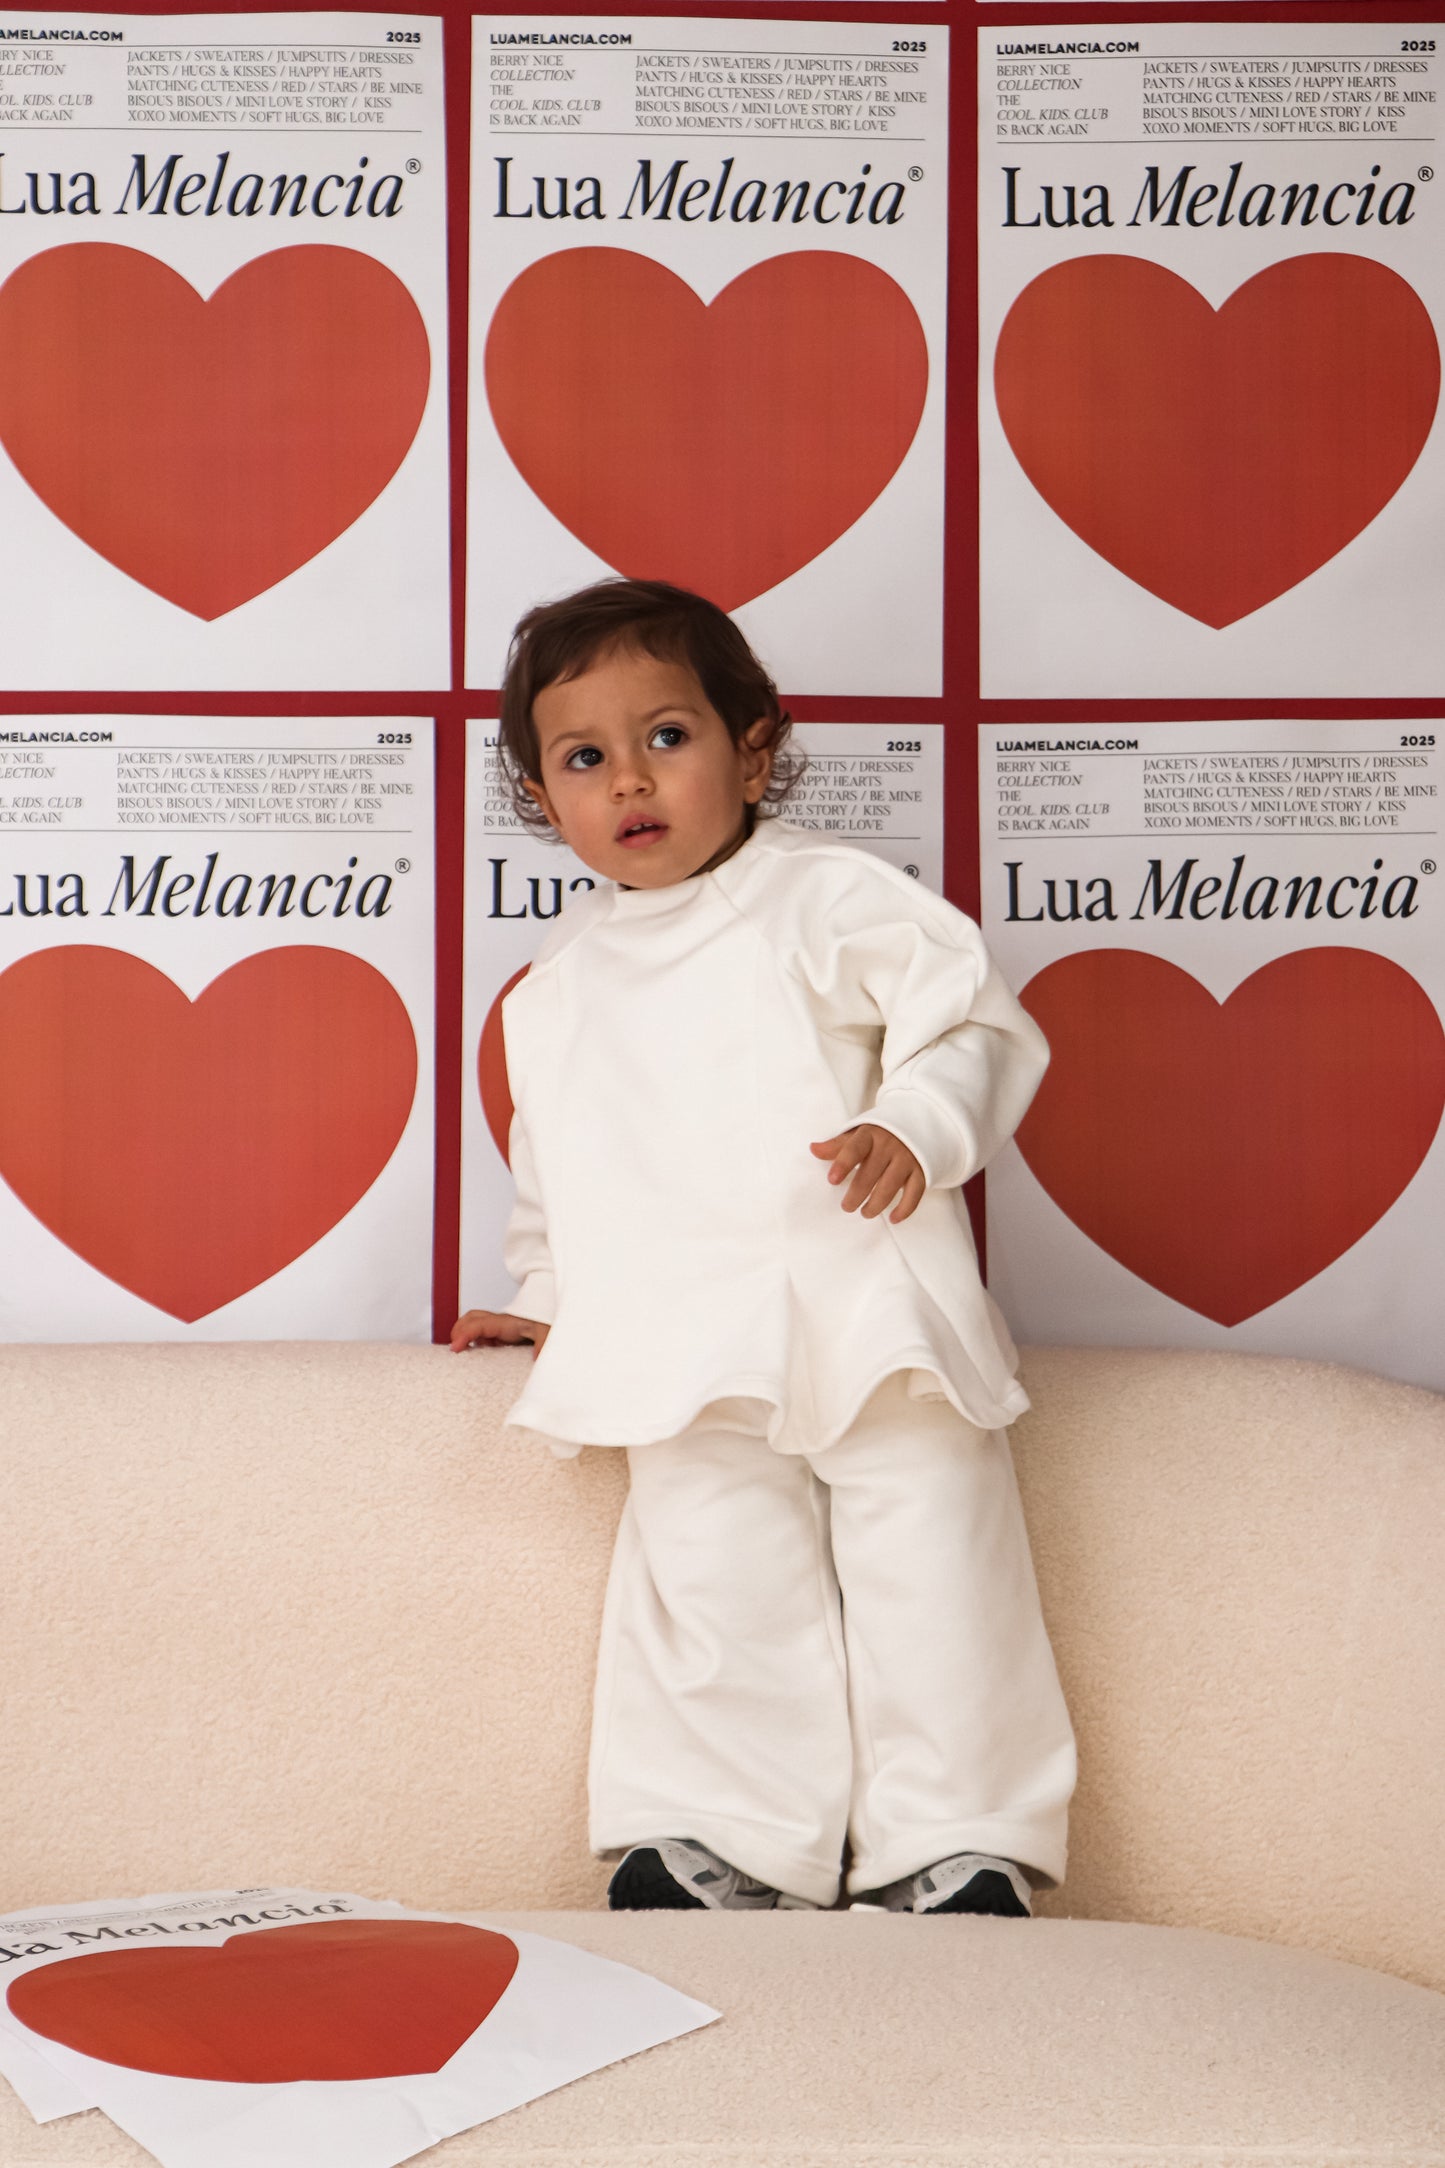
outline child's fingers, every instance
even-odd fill
[[[835,1183],[842,1181],[853,1166],[865,1156],[870,1147],[871,1133],[866,1126],[853,1128],[821,1142],[812,1143],[809,1148],[816,1156],[834,1161],[829,1171],[829,1181]]]
[[[866,1204],[887,1163],[887,1155],[882,1152],[875,1139],[869,1137],[857,1159],[852,1180],[843,1200],[843,1209],[853,1211]],[[834,1164],[834,1172],[830,1179],[842,1179],[838,1171],[842,1155]]]
[[[881,1166],[877,1171],[872,1192],[863,1208],[863,1216],[870,1219],[879,1216],[906,1187],[912,1168],[912,1155],[895,1145],[891,1150],[883,1149]]]
[[[844,1211],[862,1210],[864,1218],[878,1217],[901,1194],[901,1208],[896,1217],[905,1217],[915,1206],[925,1187],[915,1155],[893,1134],[864,1123],[831,1139],[811,1143],[810,1150],[819,1156],[832,1159],[828,1177],[831,1184],[849,1183],[841,1202]],[[916,1183],[916,1193],[910,1198],[908,1184]]]
[[[904,1186],[903,1199],[889,1217],[894,1224],[907,1218],[917,1207],[926,1189],[924,1177],[920,1171],[909,1174]]]
[[[529,1322],[509,1315],[484,1311],[469,1311],[452,1327],[451,1345],[453,1352],[463,1352],[474,1345],[492,1346],[513,1344],[531,1335]]]
[[[880,1216],[898,1195],[904,1184],[903,1170],[890,1164],[875,1183],[862,1209],[862,1217],[870,1219]]]
[[[850,1173],[866,1165],[872,1146],[872,1137],[866,1129],[858,1129],[844,1135],[834,1156],[828,1177],[830,1183],[839,1184],[846,1180]]]

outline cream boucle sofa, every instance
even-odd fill
[[[0,1907],[283,1880],[502,1915],[633,1963],[722,2009],[724,2020],[443,2144],[430,2159],[510,2168],[943,2168],[1198,2168],[1445,2163],[1445,1401],[1327,1365],[1226,1356],[1036,1350],[1024,1366],[1035,1409],[1012,1434],[1043,1601],[1081,1746],[1069,1879],[1026,1921],[839,1913],[608,1915],[584,1835],[584,1766],[592,1651],[624,1466],[604,1451],[564,1464],[498,1433],[529,1357],[381,1345],[14,1348],[3,1353],[3,1798],[0,1802]],[[94,2112],[39,2128],[0,2084],[0,2168],[145,2163],[150,2157]]]

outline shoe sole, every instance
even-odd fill
[[[707,1909],[702,1900],[687,1890],[672,1877],[658,1852],[651,1848],[639,1848],[620,1864],[608,1888],[609,1909]]]

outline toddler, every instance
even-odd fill
[[[1032,1889],[1063,1878],[1075,1746],[1041,1612],[1004,1426],[1027,1406],[1007,1329],[981,1283],[960,1189],[1021,1121],[1049,1058],[1043,1037],[1000,979],[970,918],[874,856],[776,817],[800,770],[774,686],[731,620],[706,600],[660,583],[613,580],[527,614],[516,631],[503,688],[500,745],[520,812],[556,832],[602,881],[559,920],[503,1009],[517,1197],[503,1252],[519,1291],[506,1312],[468,1311],[453,1328],[453,1348],[533,1341],[530,1380],[506,1419],[570,1456],[587,1443],[626,1450],[630,1480],[602,1617],[589,1774],[591,1847],[618,1864],[608,1891],[612,1908],[824,1907],[837,1901],[846,1841],[850,1897],[888,1910],[1028,1914]]]

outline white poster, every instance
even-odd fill
[[[434,891],[431,723],[408,719],[69,717],[0,718],[0,1340],[429,1339],[432,1271]]]
[[[1036,1342],[1224,1348],[1329,1359],[1445,1388],[1439,1297],[1445,1200],[1445,972],[1440,835],[1445,736],[1438,722],[1356,721],[1151,723],[1138,732],[1000,725],[980,731],[983,923],[991,950],[1052,1043],[1052,1065],[1024,1124],[986,1174],[990,1283],[1019,1337]]]
[[[474,22],[467,681],[497,685],[512,625],[528,607],[613,574],[665,579],[703,593],[735,616],[787,694],[936,695],[941,691],[948,33],[941,25],[748,19],[486,16]]]
[[[991,26],[979,32],[981,690],[986,697],[1433,697],[1445,677],[1445,442],[1437,416],[1445,293],[1445,191],[1436,146],[1445,39],[1434,25],[1391,22],[1387,9],[1361,9],[1362,20]]]
[[[23,689],[417,688],[449,681],[445,188],[441,19],[347,14],[9,15],[0,26],[0,579],[7,601],[5,682]]]
[[[646,1975],[555,1939],[493,1924],[483,1915],[413,1911],[396,1903],[301,1889],[254,1888],[41,1909],[0,1919],[0,2064],[39,2121],[97,2106],[168,2168],[387,2168],[588,2073],[711,2022],[719,2013]]]
[[[516,1292],[501,1260],[502,1239],[514,1193],[505,1153],[511,1117],[500,1016],[501,1000],[527,968],[553,920],[573,897],[596,886],[595,876],[560,843],[525,829],[512,811],[496,767],[496,723],[473,720],[468,730],[463,1021],[462,1174],[460,1308],[498,1307]],[[807,754],[808,767],[783,816],[798,825],[864,847],[940,892],[943,885],[943,725],[795,724],[791,742]]]

